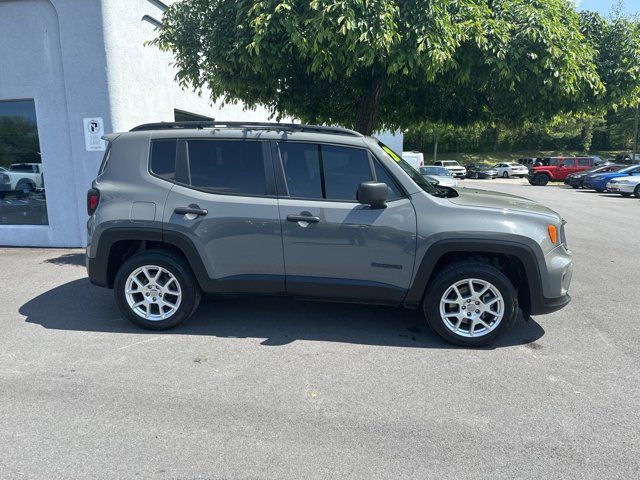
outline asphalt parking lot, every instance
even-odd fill
[[[520,180],[462,181],[463,186],[498,190],[535,199],[559,211],[568,222],[567,233],[575,264],[571,304],[560,312],[520,322],[493,349],[469,350],[451,347],[428,330],[419,314],[405,309],[258,298],[206,301],[188,324],[167,333],[150,333],[136,329],[121,319],[111,292],[88,284],[81,250],[31,249],[1,249],[0,329],[0,478],[306,479],[325,478],[373,479],[380,478],[637,478],[640,467],[640,200],[551,186],[535,188]]]

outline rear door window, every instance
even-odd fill
[[[252,141],[222,140],[188,140],[188,161],[191,186],[208,192],[225,194],[259,196],[267,194],[267,185],[262,142]]]
[[[583,167],[587,166],[591,166],[591,158],[579,158],[578,161],[578,166]]]

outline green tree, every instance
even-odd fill
[[[162,28],[154,43],[175,55],[179,81],[185,87],[210,89],[212,98],[230,102],[242,101],[249,108],[265,104],[277,118],[291,116],[307,122],[347,125],[367,134],[380,127],[402,128],[429,119],[461,124],[489,117],[496,125],[560,111],[571,98],[596,95],[602,89],[593,62],[593,49],[580,32],[575,6],[571,0],[421,0],[399,2],[388,0],[181,0],[165,11]]]

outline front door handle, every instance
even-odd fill
[[[320,217],[316,216],[312,216],[311,214],[301,214],[299,215],[287,215],[287,221],[295,222],[299,222],[316,223],[320,222]]]
[[[204,209],[201,209],[197,207],[176,207],[174,211],[177,214],[182,215],[186,215],[205,216],[208,214],[208,210]]]

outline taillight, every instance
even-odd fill
[[[90,188],[87,193],[87,212],[89,216],[93,215],[98,206],[100,199],[100,191],[94,188]]]
[[[423,167],[424,165],[424,161],[420,161],[420,167]]]

